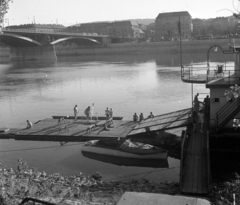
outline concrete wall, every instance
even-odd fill
[[[9,57],[10,49],[11,48],[5,47],[0,47],[0,57]]]
[[[226,88],[211,88],[210,91],[210,113],[211,125],[216,126],[217,121],[216,114],[227,102],[226,96],[224,96],[224,95]],[[219,100],[219,102],[215,102],[215,98],[218,98]]]
[[[59,55],[63,56],[66,55],[92,55],[115,54],[138,53],[160,52],[171,53],[180,52],[180,41],[166,41],[164,42],[153,42],[131,43],[111,44],[102,46],[102,47],[89,48],[67,47],[55,47],[57,57]],[[206,40],[182,41],[182,52],[198,52],[200,51],[207,52],[210,46],[217,44],[221,46],[225,50],[229,49],[229,39],[216,39],[214,40]],[[240,39],[234,42],[240,44]]]
[[[11,47],[10,50],[10,60],[57,60],[56,55],[54,47],[51,45],[45,45],[47,46],[29,47],[21,47],[15,48],[17,47]]]
[[[176,53],[180,52],[180,41],[166,41],[164,42],[153,42],[131,43],[111,44],[99,46],[92,46],[88,48],[85,46],[55,46],[55,51],[57,56],[69,56],[92,55],[105,55],[116,54],[139,53],[161,52],[166,53]],[[210,46],[217,44],[221,46],[226,51],[229,47],[229,39],[217,39],[213,40],[202,40],[186,41],[182,41],[182,52],[207,52]],[[39,53],[39,57],[46,58],[49,54],[45,55],[39,50],[35,49],[31,50],[30,48],[23,49],[19,48],[11,51],[12,60],[22,52],[22,57],[18,56],[23,59],[28,58],[32,58],[33,54]],[[240,45],[240,39],[235,40],[235,44]],[[0,53],[3,51],[0,47]]]

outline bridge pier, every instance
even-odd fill
[[[57,58],[55,51],[54,46],[50,44],[46,44],[48,45],[38,46],[33,46],[15,47],[10,47],[10,54],[9,56],[10,60],[56,60]]]

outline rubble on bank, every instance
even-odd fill
[[[162,183],[150,182],[145,179],[140,180],[118,181],[103,181],[101,174],[97,172],[91,176],[87,176],[80,172],[72,176],[63,176],[59,173],[49,174],[43,171],[40,171],[36,168],[28,168],[28,164],[20,159],[18,161],[18,167],[15,171],[11,168],[5,169],[0,169],[0,204],[5,205],[17,205],[21,203],[24,198],[28,197],[35,198],[58,204],[72,204],[76,205],[79,204],[112,205],[117,203],[122,195],[126,191],[156,193],[171,194],[173,195],[179,193],[179,183],[168,183],[166,182]]]
[[[116,205],[125,191],[133,192],[160,193],[174,195],[180,193],[179,184],[174,182],[172,183],[164,182],[162,183],[150,182],[146,179],[137,180],[119,181],[114,180],[108,181],[103,181],[100,173],[98,172],[91,176],[87,176],[80,172],[71,176],[63,176],[59,173],[49,174],[43,171],[40,171],[36,168],[28,168],[28,164],[20,159],[18,163],[18,167],[15,171],[11,168],[5,169],[6,168],[0,169],[0,205],[19,205],[25,197],[30,197],[61,205]],[[235,194],[235,204],[240,204],[240,177],[236,172],[236,180],[219,184],[213,184],[211,192],[209,196],[213,205],[229,205],[233,204],[233,194]]]
[[[214,183],[212,186],[211,192],[210,192],[209,196],[211,200],[213,205],[230,205],[235,204],[232,202],[235,202],[236,205],[240,204],[240,174],[239,176],[236,172],[235,175],[235,179],[231,181],[227,182],[218,183]],[[233,196],[234,194],[235,196]],[[233,198],[235,197],[235,199]]]

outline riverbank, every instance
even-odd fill
[[[5,205],[11,205],[20,204],[23,199],[27,197],[35,198],[58,204],[58,203],[69,204],[74,204],[73,202],[81,204],[97,204],[112,205],[118,202],[124,192],[129,191],[153,193],[160,193],[174,195],[179,193],[179,183],[169,183],[165,182],[161,183],[150,182],[145,179],[140,180],[102,181],[101,174],[97,172],[91,176],[84,175],[80,172],[71,176],[63,176],[59,173],[52,174],[48,174],[44,172],[40,172],[37,167],[29,169],[27,163],[19,159],[18,169],[14,170],[11,168],[0,169],[1,186],[0,199],[0,204]]]
[[[124,192],[134,192],[157,193],[172,195],[180,194],[179,183],[171,183],[165,182],[161,183],[151,182],[145,179],[137,180],[103,181],[100,173],[96,172],[93,176],[88,176],[84,175],[80,172],[70,176],[64,176],[59,173],[49,174],[43,171],[38,171],[38,167],[28,168],[28,164],[20,159],[18,161],[18,167],[15,171],[11,168],[4,168],[0,169],[1,188],[0,195],[0,205],[16,205],[21,203],[24,198],[28,197],[46,201],[49,202],[59,204],[82,204],[115,205],[120,199]],[[240,204],[240,177],[237,173],[235,181],[213,184],[212,190],[209,196],[213,205],[233,205],[233,194],[235,194],[235,204]]]
[[[160,42],[152,42],[130,43],[125,43],[111,44],[100,46],[99,45],[87,46],[76,45],[74,46],[66,46],[56,45],[54,46],[55,52],[57,57],[64,56],[90,56],[103,55],[122,54],[155,53],[167,53],[172,54],[180,52],[180,41],[162,41]],[[182,48],[182,52],[207,52],[211,45],[221,45],[223,50],[229,50],[229,39],[212,39],[210,40],[202,40],[182,41],[181,44]],[[8,57],[10,54],[10,49],[5,47],[0,47],[0,57]],[[234,42],[235,45],[240,45],[240,39],[235,39]]]
[[[130,43],[109,44],[102,47],[101,46],[86,48],[87,47],[82,48],[77,46],[55,46],[55,51],[57,56],[67,56],[90,55],[100,55],[119,54],[123,54],[130,53],[128,54],[147,53],[180,53],[180,41],[163,41],[161,42],[152,42]],[[221,45],[224,51],[229,49],[229,39],[212,39],[210,40],[201,40],[183,41],[181,42],[182,46],[182,52],[207,52],[210,46],[215,45]],[[240,44],[240,39],[235,39],[235,45]]]

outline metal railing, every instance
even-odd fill
[[[235,71],[234,66],[227,66],[226,62],[224,63],[213,66],[207,65],[209,66],[202,67],[204,66],[193,65],[189,65],[181,67],[181,77],[183,81],[186,81],[194,83],[204,83],[208,84],[219,80],[224,79],[224,85],[232,85],[236,84],[236,82],[240,80],[240,70],[236,70]],[[218,66],[222,65],[222,69],[221,73],[218,69]]]
[[[234,99],[233,97],[232,101],[227,102],[216,114],[217,124],[218,127],[220,127],[224,125],[224,123],[227,123],[228,118],[234,117],[232,115],[238,114],[234,112],[238,112],[240,109],[240,98]]]
[[[215,70],[208,70],[207,81],[206,83],[208,84],[214,81],[216,81],[220,79],[224,79],[224,84],[227,85],[232,85],[236,83],[236,82],[240,80],[240,71],[236,70],[235,69],[231,67],[233,69],[229,69],[230,67],[229,65],[226,69],[226,66],[225,68],[222,72],[218,72]]]
[[[182,80],[186,80],[191,81],[191,80],[198,81],[204,81],[204,80],[206,81],[207,68],[206,67],[194,65],[194,68],[193,65],[189,65],[181,67],[181,76]]]
[[[188,136],[187,137],[187,132],[185,129],[184,133],[181,146],[181,154],[180,169],[180,189],[182,189],[183,183],[183,172],[185,160],[185,152],[187,151],[186,146],[187,148],[187,142],[186,144]]]
[[[209,140],[209,131],[207,131],[207,173],[208,177],[207,175],[208,179],[208,190],[210,193],[212,181],[211,176],[210,161],[210,153],[209,149],[210,151]]]
[[[43,31],[32,29],[8,29],[4,28],[3,30],[2,28],[2,32],[6,32],[19,33],[27,33],[44,34],[53,34],[62,35],[60,34],[67,35],[84,36],[91,36],[95,37],[110,36],[108,35],[99,35],[96,33],[86,33],[82,32],[84,33],[69,32],[54,30],[50,31],[49,29],[49,31],[45,30]]]

